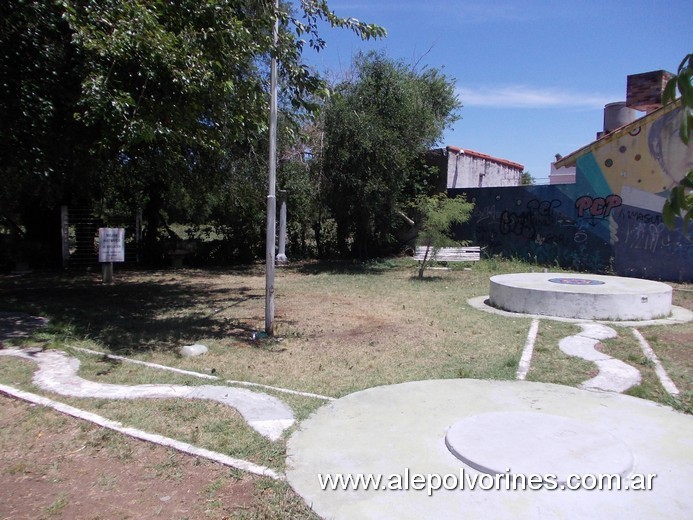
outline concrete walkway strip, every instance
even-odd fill
[[[273,441],[278,440],[286,429],[294,424],[293,412],[285,403],[270,395],[239,388],[207,385],[197,386],[172,385],[164,384],[123,385],[109,384],[85,380],[77,375],[80,363],[78,359],[67,356],[64,352],[52,350],[40,351],[23,350],[13,348],[0,350],[0,355],[16,356],[35,362],[39,368],[32,378],[33,383],[45,390],[68,396],[110,399],[172,398],[206,399],[215,401],[234,408],[242,415],[248,424],[262,435]]]
[[[539,326],[539,319],[533,319],[529,330],[527,338],[519,364],[515,379],[524,380],[530,368],[530,366]]]
[[[0,393],[8,395],[35,404],[51,408],[59,412],[141,440],[168,447],[187,454],[204,458],[231,467],[261,476],[268,477],[278,480],[284,480],[285,476],[269,468],[247,461],[230,457],[224,454],[201,448],[167,437],[124,426],[120,423],[87,411],[83,410],[31,393],[0,384]]]
[[[74,350],[94,355],[104,356],[110,359],[119,360],[124,362],[146,366],[150,368],[178,373],[184,375],[211,380],[222,380],[216,376],[158,364],[106,353],[80,347],[70,347]],[[314,398],[330,401],[336,400],[334,398],[313,393],[294,390],[257,383],[234,380],[225,380],[226,383],[245,386],[262,388],[288,394]]]
[[[679,391],[675,384],[669,377],[666,371],[651,347],[642,334],[636,329],[631,329],[638,342],[646,358],[654,364],[656,374],[665,390],[671,395],[675,397],[679,395]]]
[[[559,348],[567,355],[581,358],[596,364],[600,373],[595,377],[582,383],[580,387],[586,389],[599,390],[613,392],[622,392],[641,383],[641,374],[637,369],[600,351],[595,348],[601,340],[617,337],[618,335],[614,329],[601,324],[593,323],[581,323],[582,333],[564,338],[559,343]]]

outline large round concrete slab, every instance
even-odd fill
[[[620,320],[616,321],[606,320],[588,320],[613,326],[626,327],[636,327],[676,325],[693,321],[693,312],[682,307],[672,305],[672,310],[671,315],[665,318],[661,318],[649,320]],[[560,317],[556,316],[511,312],[498,309],[489,305],[489,295],[482,295],[467,300],[467,303],[472,307],[477,310],[505,317],[517,318],[543,319],[571,323],[583,323],[587,320]]]
[[[693,418],[652,402],[617,394],[594,392],[556,385],[518,381],[435,380],[380,387],[354,393],[321,408],[301,425],[288,442],[287,481],[322,518],[345,519],[498,518],[503,519],[574,518],[687,518],[693,510],[693,497],[690,492],[690,478],[693,471]],[[451,453],[445,443],[446,434],[453,425],[466,418],[489,413],[516,413],[547,414],[578,423],[587,430],[609,433],[629,450],[634,462],[633,473],[654,474],[651,491],[626,490],[614,491],[547,489],[517,491],[504,488],[481,490],[482,480],[474,490],[469,489],[470,480],[486,475],[465,464]],[[390,489],[323,490],[319,478],[338,474],[382,476],[381,487]],[[454,476],[466,484],[464,489],[425,491],[415,489],[412,477],[416,475]],[[510,438],[517,449],[541,458],[541,450],[531,446],[522,430]],[[579,454],[567,454],[566,459],[574,459],[576,473],[582,470]],[[409,489],[393,490],[406,483],[410,483]]]
[[[515,273],[490,277],[489,304],[496,308],[511,312],[593,320],[650,320],[670,316],[672,309],[672,288],[668,285],[660,282],[624,277],[567,273]]]

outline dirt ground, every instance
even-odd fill
[[[214,463],[125,437],[53,411],[0,395],[0,520],[37,519],[128,519],[161,518],[170,519],[229,518],[253,507],[255,484],[252,477]]]

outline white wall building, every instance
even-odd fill
[[[516,186],[521,185],[524,168],[522,164],[517,163],[485,154],[452,146],[447,146],[447,189],[481,187]]]
[[[576,167],[574,166],[556,168],[556,162],[551,162],[551,168],[549,178],[550,184],[574,184],[576,180]]]

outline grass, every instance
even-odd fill
[[[587,361],[566,355],[558,349],[558,342],[563,338],[579,333],[581,329],[576,325],[543,319],[540,324],[530,367],[526,380],[560,384],[570,386],[576,386],[595,375],[595,365]]]
[[[465,301],[488,293],[489,275],[532,270],[530,265],[495,258],[475,263],[470,270],[454,265],[450,271],[427,271],[425,280],[419,282],[413,262],[402,260],[353,264],[302,263],[276,270],[276,338],[252,341],[252,333],[264,327],[264,272],[258,267],[230,270],[188,270],[153,272],[117,271],[114,285],[102,285],[99,274],[41,273],[23,277],[0,277],[4,310],[21,311],[50,318],[50,326],[27,339],[13,343],[63,349],[81,360],[81,377],[99,382],[129,385],[151,383],[188,385],[225,384],[225,380],[248,381],[335,397],[372,387],[418,380],[455,378],[514,379],[531,319],[502,317],[473,309]],[[59,400],[138,428],[158,433],[283,471],[286,441],[270,442],[248,427],[236,411],[211,402],[166,400],[119,401],[61,398]],[[607,353],[639,368],[644,382],[629,393],[691,412],[693,400],[693,365],[691,351],[693,324],[641,329],[682,393],[677,401],[664,392],[629,329],[619,329],[619,338],[603,342]],[[575,325],[542,319],[528,380],[575,386],[596,374],[594,364],[564,355],[557,347],[560,339],[580,332]],[[271,518],[269,511],[304,511],[305,507],[285,484],[257,478],[258,506],[241,518]],[[220,381],[209,381],[84,354],[74,346],[219,376]],[[34,369],[30,363],[14,359],[1,359],[0,382],[41,394],[30,382]],[[323,400],[268,391],[285,402],[294,410],[298,423],[324,404]],[[693,310],[693,286],[676,284],[675,303]],[[210,350],[204,357],[184,358],[177,353],[180,346],[203,342]],[[93,439],[113,447],[115,456],[128,457],[117,449],[116,434],[105,433],[103,439]],[[175,468],[159,468],[159,478],[175,478]]]
[[[603,341],[601,351],[623,361],[639,370],[642,377],[641,384],[626,391],[627,394],[663,403],[690,414],[693,413],[693,394],[690,387],[691,377],[691,345],[677,345],[670,343],[663,345],[661,339],[663,334],[658,335],[649,330],[643,329],[650,339],[648,342],[665,366],[668,374],[675,382],[681,393],[678,399],[674,398],[668,394],[662,386],[655,372],[655,364],[645,356],[638,343],[628,330],[619,330],[619,337]],[[680,366],[671,362],[674,355],[685,359],[688,354],[689,367]],[[691,328],[689,324],[679,327],[682,332]],[[693,338],[693,333],[688,336]]]
[[[41,517],[45,519],[56,517],[62,514],[63,509],[67,506],[68,502],[68,498],[66,494],[60,493],[53,502],[44,509],[44,513]]]

